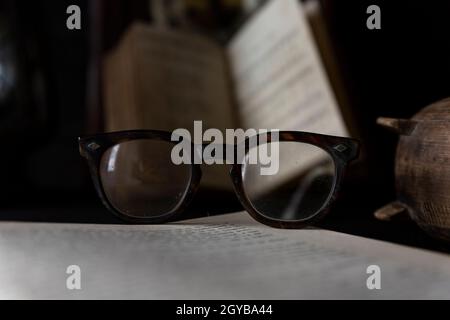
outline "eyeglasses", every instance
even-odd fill
[[[243,206],[254,219],[269,226],[283,228],[301,228],[315,223],[326,214],[336,197],[348,163],[358,157],[359,145],[355,139],[302,132],[290,131],[279,131],[275,140],[272,133],[266,134],[266,140],[257,134],[257,143],[252,145],[248,136],[244,141],[231,145],[223,145],[224,150],[233,150],[236,161],[231,166],[230,174],[237,197]],[[79,137],[80,154],[87,159],[94,185],[104,205],[116,215],[129,223],[161,223],[171,221],[180,216],[193,197],[201,179],[200,164],[174,164],[172,156],[173,148],[178,142],[172,140],[172,133],[154,130],[134,130]],[[261,169],[268,164],[261,161],[250,161],[251,157],[263,148],[267,148],[271,144],[276,144],[278,167],[277,173],[262,176]],[[200,148],[189,142],[192,149],[192,160]],[[238,151],[241,146],[245,152],[240,155]],[[199,151],[204,150],[207,145],[202,144]]]

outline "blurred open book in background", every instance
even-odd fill
[[[167,28],[157,23],[153,25],[135,23],[125,32],[116,48],[107,55],[104,62],[103,85],[106,131],[138,129],[157,129],[171,131],[178,128],[192,129],[194,120],[202,120],[205,128],[239,128],[272,129],[306,131],[346,137],[352,125],[344,106],[339,105],[327,74],[303,6],[297,0],[272,0],[266,2],[245,21],[225,45],[203,35],[191,31]],[[207,169],[204,179],[206,185],[217,188],[230,188],[229,179],[224,166],[213,166]],[[320,29],[319,6],[307,9],[317,35],[324,34],[324,30]],[[322,36],[320,44],[324,48],[326,42]],[[159,22],[160,18],[156,17],[154,21]]]

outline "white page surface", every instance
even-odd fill
[[[85,299],[101,298],[116,299],[313,299],[319,298],[356,299],[419,298],[450,298],[450,260],[448,256],[324,230],[282,230],[270,228],[253,221],[247,212],[163,225],[129,226],[123,225],[87,225],[16,223],[0,223],[0,298]],[[66,270],[69,265],[78,265],[81,269],[81,290],[67,290],[66,285]],[[366,283],[370,275],[366,274],[367,267],[374,264],[381,268],[381,290],[368,290]]]

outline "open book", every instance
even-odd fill
[[[157,129],[171,131],[178,128],[192,129],[194,120],[203,120],[204,130],[208,128],[240,128],[296,130],[343,136],[347,136],[347,129],[326,75],[300,2],[293,0],[273,0],[268,2],[245,23],[225,47],[205,37],[179,31],[165,30],[139,23],[132,25],[123,37],[118,46],[106,59],[104,77],[106,131],[113,131],[135,129]],[[213,174],[204,176],[209,186],[223,188],[227,183],[226,171],[217,166],[212,166]]]
[[[18,223],[0,223],[0,299],[255,299],[450,299],[450,256],[319,229],[287,230],[274,229],[255,222],[246,212],[205,218],[163,225],[93,225]],[[68,290],[66,284],[73,272],[66,273],[69,266],[79,266],[80,290]]]

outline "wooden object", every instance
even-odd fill
[[[417,114],[411,120],[382,118],[378,119],[379,124],[389,128],[400,134],[400,138],[396,156],[396,165],[395,169],[398,200],[380,209],[374,214],[378,219],[388,220],[394,215],[406,210],[415,222],[431,235],[450,242],[450,97],[427,107]]]

